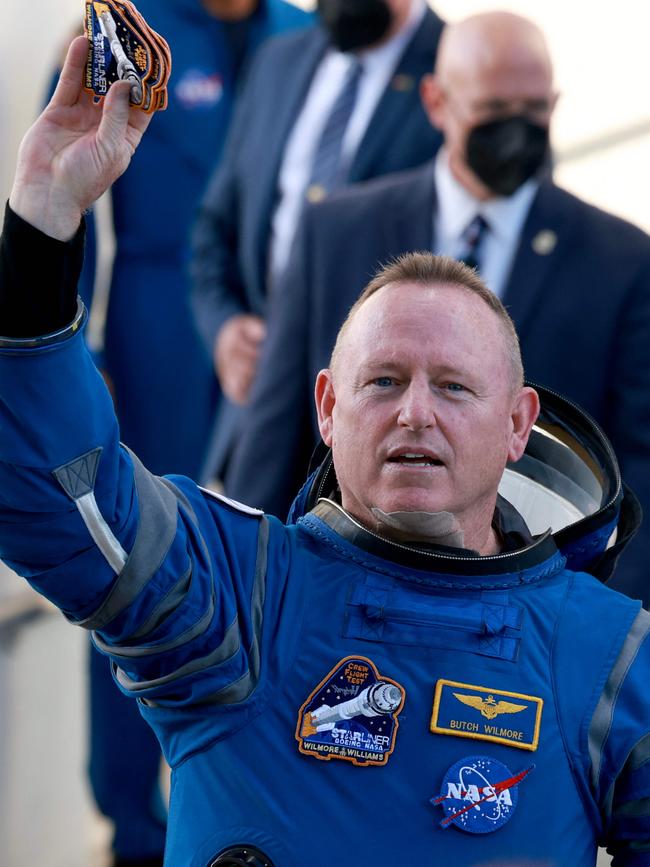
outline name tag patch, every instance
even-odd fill
[[[496,742],[531,751],[537,750],[543,705],[543,698],[507,691],[440,679],[436,685],[430,728],[431,732]]]
[[[460,760],[450,767],[443,780],[440,795],[429,800],[435,806],[441,806],[445,814],[439,825],[444,828],[454,825],[461,830],[473,834],[483,834],[496,831],[512,818],[518,803],[519,794],[518,787],[520,782],[534,769],[534,765],[514,774],[509,769],[506,765],[488,756],[470,756]]]
[[[366,657],[349,656],[340,661],[315,688],[300,709],[295,735],[302,753],[322,760],[341,759],[359,766],[385,765],[394,748],[398,725],[397,718],[404,705],[405,692],[402,686],[392,679],[380,674],[372,661]]]

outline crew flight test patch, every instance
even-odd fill
[[[343,659],[331,670],[312,692],[300,709],[295,735],[302,753],[322,760],[341,759],[359,766],[385,765],[394,749],[398,726],[397,718],[404,705],[405,691],[399,683],[379,673],[373,662],[365,657],[350,656]]]
[[[435,733],[495,742],[530,751],[537,750],[543,705],[543,699],[535,696],[440,679],[436,684],[430,730]]]

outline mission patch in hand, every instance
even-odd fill
[[[102,2],[90,1],[86,5],[84,28],[89,42],[89,53],[84,75],[84,89],[95,96],[96,100],[101,100],[115,81],[127,80],[131,87],[130,101],[132,105],[148,113],[167,108],[167,85],[171,71],[171,54],[168,44],[159,34],[152,30],[129,0],[106,0]]]

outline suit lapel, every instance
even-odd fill
[[[302,51],[291,64],[291,69],[283,70],[281,78],[275,84],[281,94],[281,99],[272,99],[273,122],[268,128],[273,130],[273,136],[267,141],[258,143],[265,148],[264,162],[267,168],[261,175],[270,182],[269,195],[274,195],[282,158],[288,138],[302,108],[317,67],[327,47],[327,38],[322,28],[316,27],[309,30],[305,38]]]
[[[382,248],[385,252],[385,260],[407,252],[422,251],[431,251],[433,238],[433,219],[435,204],[435,189],[432,162],[410,172],[399,192],[394,198],[393,206],[385,209],[382,222],[383,240]]]
[[[266,109],[274,113],[262,127],[273,132],[266,140],[257,143],[262,169],[258,173],[258,197],[254,210],[255,216],[253,249],[257,250],[257,285],[249,285],[249,293],[256,298],[250,303],[259,305],[256,309],[263,309],[265,302],[265,283],[267,247],[271,223],[278,191],[278,180],[288,138],[304,103],[316,69],[327,47],[327,38],[322,28],[316,27],[306,32],[301,52],[296,53],[296,61],[291,63],[291,68],[282,68],[280,77],[268,84],[268,98],[270,102]],[[273,99],[274,93],[282,93],[282,99]]]
[[[413,111],[420,110],[419,82],[424,70],[431,66],[442,27],[442,22],[432,11],[427,10],[424,18],[404,53],[376,108],[353,161],[349,175],[349,182],[353,183],[368,178],[371,173],[371,167],[390,141],[393,133]]]
[[[553,271],[562,259],[569,244],[572,231],[572,223],[567,208],[562,206],[563,197],[560,190],[550,181],[542,181],[526,220],[510,274],[507,281],[503,297],[503,301],[513,319],[520,337],[524,336],[543,298]]]

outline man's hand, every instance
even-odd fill
[[[76,232],[83,212],[124,172],[152,116],[129,106],[130,88],[128,82],[117,82],[112,85],[102,104],[94,104],[92,96],[82,91],[82,79],[88,51],[88,43],[86,37],[77,37],[71,44],[57,87],[51,101],[24,137],[19,152],[15,181],[10,200],[11,208],[30,224],[56,239],[69,240]]]
[[[263,318],[250,314],[241,314],[229,318],[219,331],[215,344],[214,357],[215,369],[224,394],[233,402],[242,406],[247,402],[251,385],[256,371],[262,342],[266,334],[266,328]]]

